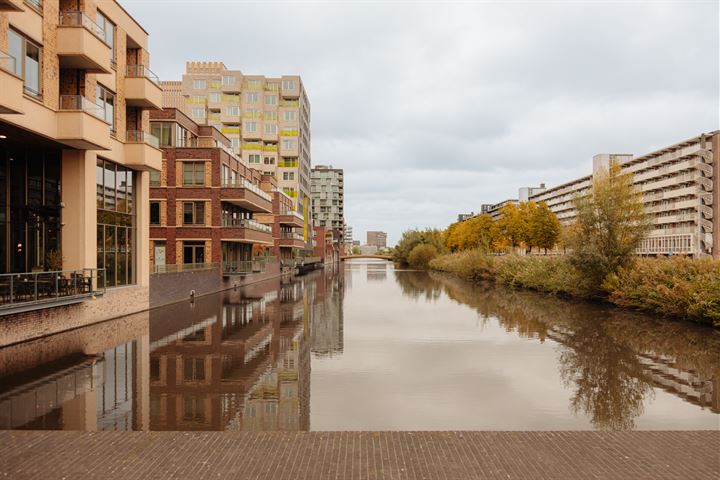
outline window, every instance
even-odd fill
[[[193,89],[199,90],[203,90],[207,88],[207,83],[205,79],[194,79],[193,82]]]
[[[296,114],[298,112],[292,111],[284,111],[283,114],[283,119],[286,121],[294,121],[297,119]]]
[[[204,108],[194,107],[196,108],[192,108],[192,114],[193,118],[200,119],[204,118],[205,116],[205,110]]]
[[[291,150],[296,148],[296,142],[293,140],[286,139],[282,140],[282,148],[285,150]]]
[[[257,131],[257,122],[246,122],[245,125],[245,131],[251,133],[253,133]]]
[[[231,138],[231,146],[234,148],[239,148],[240,146],[240,139],[238,138]]]
[[[129,284],[133,283],[133,267],[135,259],[134,251],[132,247],[135,232],[134,223],[134,175],[132,171],[120,165],[98,158],[96,170],[97,202],[97,268],[102,269],[99,273],[100,285],[112,286]]]
[[[193,202],[183,202],[183,225],[204,225],[205,221],[204,213],[205,211],[205,201],[195,201]],[[188,262],[191,263],[198,263],[196,262]]]
[[[294,180],[294,172],[283,172],[283,180]]]
[[[158,138],[161,147],[170,147],[174,145],[172,137],[173,129],[173,123],[169,122],[151,122],[151,134]]]
[[[246,102],[251,103],[257,103],[258,101],[258,93],[256,92],[251,92],[246,94]]]
[[[264,114],[264,118],[266,121],[269,120],[277,120],[277,112],[273,111],[265,111]]]
[[[239,106],[228,106],[230,107],[226,107],[226,115],[233,116],[239,116],[240,114],[240,110]]]
[[[266,135],[267,134],[277,134],[277,125],[275,124],[265,124],[264,126]]]
[[[282,89],[285,90],[293,90],[297,87],[294,80],[283,80],[282,83]]]
[[[267,95],[264,97],[265,105],[276,105],[277,103],[277,97],[273,95]]]
[[[234,85],[236,81],[235,77],[233,76],[227,75],[223,75],[222,78],[222,84],[225,85]]]
[[[160,202],[152,201],[150,203],[150,225],[160,225]]]
[[[221,101],[221,94],[217,92],[211,92],[209,95],[209,102],[214,103],[220,103]]]
[[[205,162],[182,162],[183,174],[183,186],[190,186],[205,185]]]
[[[260,162],[260,155],[258,154],[251,154],[250,156],[249,154],[248,161],[250,163],[254,163],[259,164]]]
[[[275,163],[275,159],[271,157],[265,157],[264,160],[264,164],[267,165],[272,165]]]
[[[205,246],[204,242],[185,241],[183,244],[183,263],[187,264],[196,263],[205,263]]]
[[[109,91],[99,84],[96,84],[96,103],[103,109],[102,111],[103,119],[110,124],[110,129],[113,134],[116,130],[115,119],[115,94]]]
[[[150,171],[150,186],[160,186],[161,184],[161,173],[158,171]]]
[[[201,381],[205,379],[204,358],[200,357],[201,358],[183,358],[183,377],[184,381]]]
[[[15,73],[24,79],[24,85],[25,93],[34,96],[41,96],[41,76],[40,71],[41,47],[11,29],[8,32],[8,53],[15,59]]]
[[[104,34],[103,34],[105,42],[111,47],[111,54],[110,58],[113,65],[117,64],[116,63],[115,58],[115,25],[107,19],[107,17],[99,11],[97,11],[97,23],[99,27],[103,30]]]

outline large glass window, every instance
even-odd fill
[[[99,11],[97,13],[97,23],[104,32],[104,37],[105,41],[111,48],[111,61],[114,66],[116,64],[115,55],[115,26],[112,22],[108,20],[106,16]]]
[[[14,66],[16,74],[24,79],[24,84],[25,92],[30,95],[37,96],[41,96],[41,47],[12,29],[8,31],[8,53],[13,57],[15,65]]]
[[[110,124],[110,128],[112,133],[116,132],[115,117],[115,94],[114,94],[99,84],[96,87],[96,104],[102,108],[104,120]]]
[[[182,162],[183,172],[183,185],[188,186],[205,185],[205,162]]]
[[[134,283],[133,271],[134,259],[135,222],[133,180],[133,171],[109,161],[98,158],[96,170],[97,194],[97,266],[105,271],[99,273],[100,281],[105,281],[107,286],[124,285]]]

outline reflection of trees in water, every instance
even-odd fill
[[[424,296],[426,301],[438,301],[443,289],[441,284],[436,280],[430,276],[429,272],[413,271],[395,271],[395,279],[400,286],[404,295],[410,298],[417,300]]]
[[[584,412],[597,428],[621,430],[634,428],[634,419],[643,413],[643,402],[653,391],[653,381],[637,355],[641,354],[670,361],[674,367],[699,374],[706,378],[720,378],[720,338],[710,329],[687,324],[660,320],[600,305],[565,300],[525,291],[514,291],[487,285],[472,284],[456,278],[433,273],[431,277],[452,299],[475,308],[483,318],[496,317],[500,325],[508,331],[516,331],[521,337],[544,339],[549,337],[562,345],[559,359],[561,376],[566,387],[575,389],[570,405],[574,412]]]

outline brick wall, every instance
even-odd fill
[[[204,270],[173,273],[157,274],[151,274],[150,279],[150,307],[152,308],[189,299],[191,290],[195,291],[196,296],[212,293],[219,291],[223,288],[222,277],[218,268],[211,270]]]

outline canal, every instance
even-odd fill
[[[589,430],[598,429],[687,430],[720,428],[720,332],[685,323],[664,321],[593,304],[573,302],[536,294],[473,284],[434,273],[398,270],[384,261],[356,261],[286,281],[276,279],[29,342],[0,350],[0,429],[133,430]]]

